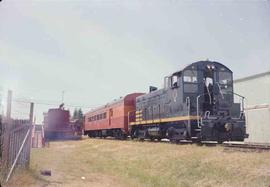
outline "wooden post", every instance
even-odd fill
[[[30,112],[29,117],[30,125],[33,125],[33,116],[34,108],[34,104],[32,101],[30,104]]]
[[[7,105],[6,118],[4,126],[5,126],[3,134],[4,135],[3,140],[3,149],[2,151],[3,155],[2,159],[5,165],[5,167],[8,167],[9,163],[9,148],[10,134],[12,122],[11,118],[11,114],[12,96],[12,92],[10,89],[8,92]]]
[[[30,156],[32,144],[33,139],[32,138],[33,133],[31,132],[36,128],[33,128],[33,125],[35,125],[33,121],[34,111],[34,104],[32,101],[30,104],[30,109],[29,118],[30,124],[28,125],[30,125],[29,129],[31,133],[27,136],[29,136],[27,142],[28,140],[27,144],[28,142],[27,149],[27,154],[28,160],[26,165],[28,168],[30,161]]]
[[[8,125],[12,124],[11,123],[11,112],[12,98],[12,91],[10,90],[8,90],[7,106],[7,110],[6,115]]]

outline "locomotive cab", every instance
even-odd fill
[[[195,115],[199,118],[197,119],[198,135],[199,139],[209,141],[215,141],[222,142],[227,140],[242,141],[246,135],[245,132],[245,123],[243,107],[245,98],[233,92],[233,75],[232,71],[220,63],[208,61],[201,61],[186,67],[183,71],[184,98],[190,98],[191,104],[190,113]],[[234,103],[234,96],[238,97],[243,101],[240,103]]]

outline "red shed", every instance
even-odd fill
[[[142,93],[132,93],[111,103],[106,104],[106,105],[93,110],[85,114],[84,119],[84,134],[86,134],[90,137],[105,137],[110,136],[118,138],[122,138],[126,136],[128,133],[128,113],[135,110],[135,105],[136,97],[144,94]]]

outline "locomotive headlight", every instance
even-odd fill
[[[207,65],[207,68],[210,69],[212,67],[209,65]]]
[[[211,68],[214,69],[215,69],[215,66],[213,64]]]

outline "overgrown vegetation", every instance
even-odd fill
[[[33,149],[31,157],[31,172],[23,175],[28,176],[19,185],[14,177],[10,184],[15,185],[26,186],[33,185],[43,185],[47,184],[52,185],[75,186],[265,186],[270,187],[270,152],[230,152],[226,151],[221,147],[210,147],[191,145],[179,145],[160,143],[95,139],[86,139],[79,141],[51,142],[49,147],[44,149]],[[41,169],[49,169],[53,172],[51,177],[40,176],[39,173]]]

